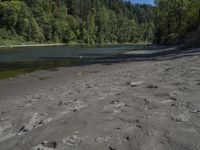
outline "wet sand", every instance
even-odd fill
[[[200,56],[196,54],[172,59],[166,58],[162,61],[158,60],[135,61],[131,62],[77,67],[59,68],[53,71],[42,71],[20,76],[15,78],[0,80],[0,149],[5,150],[88,150],[194,150],[200,150],[200,60]]]

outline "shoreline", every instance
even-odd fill
[[[68,44],[62,43],[53,43],[51,44],[26,44],[12,45],[4,45],[0,46],[0,50],[3,49],[9,49],[16,48],[31,47],[42,47],[57,46],[65,46]]]
[[[51,43],[35,44],[25,44],[9,45],[0,45],[0,50],[6,49],[21,48],[28,47],[26,48],[31,47],[44,47],[59,46],[82,46],[80,45],[85,46],[91,46],[106,45],[135,45],[133,44],[138,45],[136,44],[141,45],[141,44],[146,45],[152,45],[152,43],[147,43],[143,42],[145,43],[98,43],[90,45],[91,44],[81,43],[74,43],[70,44],[62,43]]]
[[[109,59],[107,57],[106,63],[112,62],[112,59],[114,62],[114,59],[116,63],[121,61],[122,62],[133,61],[135,62],[139,60],[148,60],[148,56],[150,61],[151,58],[150,57],[159,57],[159,56],[172,54],[181,53],[192,51],[199,51],[200,49],[200,48],[194,49],[187,49],[183,50],[181,49],[182,45],[178,45],[173,47],[163,47],[160,49],[161,47],[160,46],[156,46],[152,45],[150,46],[145,46],[149,49],[147,50],[143,49],[139,50],[130,50],[126,52],[120,53],[119,56],[117,56]],[[75,58],[74,62],[73,59],[65,59],[61,60],[54,60],[54,62],[57,62],[57,65],[53,66],[51,65],[50,61],[36,62],[40,64],[42,63],[44,64],[36,66],[39,68],[35,68],[34,61],[27,61],[28,64],[29,62],[29,66],[23,67],[24,63],[25,65],[27,63],[22,61],[23,62],[10,63],[8,66],[7,64],[2,62],[1,65],[3,67],[7,66],[8,67],[14,65],[18,65],[18,66],[22,65],[22,67],[20,68],[15,68],[8,70],[4,69],[0,74],[0,80],[8,78],[14,78],[20,75],[27,74],[31,74],[29,73],[45,70],[50,70],[54,68],[64,67],[77,66],[81,66],[82,64],[77,60]],[[46,44],[42,45],[45,46],[50,46],[52,45]],[[100,61],[97,63],[102,64],[104,64]],[[7,51],[2,51],[2,53],[6,52]],[[57,43],[55,46],[59,46]],[[42,46],[40,45],[34,45],[37,46]],[[117,57],[118,57],[120,58],[118,59]],[[70,64],[71,62],[71,66]]]
[[[51,63],[51,60],[46,60],[42,62],[37,62],[37,64],[42,64],[37,66],[34,64],[34,60],[32,61],[22,61],[24,60],[15,61],[15,63],[12,63],[12,61],[8,62],[8,65],[6,62],[8,61],[3,62],[3,60],[0,65],[4,68],[0,74],[0,79],[9,78],[11,78],[17,76],[21,74],[24,74],[32,72],[39,70],[48,69],[46,70],[56,67],[68,66],[68,64],[72,63],[78,65],[83,65],[76,59],[74,59],[74,63],[72,59],[67,60],[67,57],[66,60],[58,59],[52,60],[52,62],[54,61],[58,65],[53,66]],[[26,45],[28,44],[20,45],[13,45],[13,48],[8,49],[2,49],[1,54],[7,53],[8,52],[12,52],[10,53],[20,50],[20,48],[18,49],[16,48],[20,47],[24,52],[27,52],[32,49],[31,46],[34,47],[40,47],[32,50],[40,49],[44,49],[41,47],[45,47],[46,46],[45,50],[51,49],[47,47],[57,46],[54,48],[58,49],[60,45],[60,48],[65,49],[65,47],[67,52],[67,48],[70,48],[69,45],[62,43],[53,43],[51,44],[32,44]],[[96,47],[106,47],[106,49],[112,47],[118,46],[120,44],[114,43],[116,44],[106,43],[104,44],[100,44],[102,45],[97,44],[96,43]],[[141,43],[136,43],[133,45],[139,45],[137,46],[136,47],[144,47],[148,48],[150,47],[146,45],[151,43],[145,43],[147,44]],[[78,44],[76,45],[75,45],[70,46],[74,48],[78,47],[78,48],[82,45],[83,48],[88,45]],[[132,43],[127,43],[119,46],[125,47],[129,44],[134,44]],[[6,67],[11,68],[13,69],[6,70]],[[21,66],[21,68],[19,67],[11,67],[14,66]],[[135,47],[136,46],[129,46],[131,47]],[[22,48],[23,47],[28,47],[26,48]],[[48,52],[47,50],[47,54],[48,56]],[[39,66],[38,67],[38,68],[35,67]],[[94,46],[95,46],[95,45],[91,45]],[[90,47],[93,48],[95,47]]]

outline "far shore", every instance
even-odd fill
[[[0,50],[5,49],[19,48],[28,47],[43,47],[58,46],[67,46],[82,45],[88,45],[90,44],[82,43],[68,43],[70,44],[64,43],[44,43],[38,44],[40,43],[36,44],[38,43],[34,44],[18,44],[14,45],[16,44],[10,45],[0,45]],[[123,44],[121,45],[135,44],[139,44],[150,45],[153,43],[148,43],[142,42],[140,43],[100,43],[92,44],[92,46],[99,45],[118,45]]]
[[[13,48],[28,47],[41,47],[56,46],[63,46],[68,44],[62,43],[54,43],[46,44],[48,43],[44,44],[26,44],[12,45],[2,45],[1,44],[0,49],[7,48]]]

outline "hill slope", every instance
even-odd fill
[[[152,6],[144,5],[134,5],[129,2],[125,2],[121,0],[51,0],[0,0],[0,40],[12,40],[19,39],[23,41],[50,42],[60,42],[99,43],[130,42],[147,41],[152,40],[154,27],[152,19],[153,14],[152,11]]]

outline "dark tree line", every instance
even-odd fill
[[[88,43],[92,44],[97,43],[116,43],[114,42],[122,43],[129,42],[152,41],[154,37],[153,7],[148,5],[133,5],[132,3],[121,0],[0,0],[0,39],[8,39],[19,38],[25,41],[48,42],[63,42],[67,43],[71,42],[82,43]]]
[[[155,14],[156,18],[155,22],[156,28],[156,32],[155,37],[156,37],[155,41],[158,43],[175,43],[179,42],[183,43],[186,42],[200,45],[200,0],[155,0],[156,5]]]

